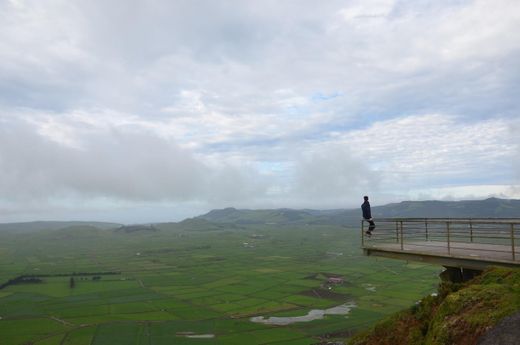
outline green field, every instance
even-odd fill
[[[157,225],[158,231],[138,231],[130,233],[84,228],[26,233],[0,232],[0,284],[21,275],[36,275],[42,282],[10,285],[0,290],[0,344],[75,344],[79,345],[128,344],[282,344],[295,345],[316,344],[325,339],[344,339],[358,330],[366,328],[386,315],[412,305],[423,296],[436,290],[440,267],[365,257],[359,248],[359,230],[337,226],[250,225],[210,228],[201,227],[180,228],[174,224]],[[313,309],[327,309],[347,302],[353,302],[357,306],[347,315],[327,315],[324,319],[281,326],[274,326],[250,322],[251,316],[301,316]],[[343,284],[322,288],[328,276],[341,276],[345,280]],[[116,274],[100,274],[94,280],[95,272],[112,272]],[[74,287],[70,287],[70,277],[74,274]]]

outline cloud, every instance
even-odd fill
[[[293,193],[297,195],[301,195],[306,198],[326,199],[330,204],[332,199],[337,203],[344,202],[376,190],[378,189],[378,182],[379,178],[377,172],[369,168],[369,162],[354,157],[345,146],[338,145],[334,145],[335,147],[324,150],[318,150],[307,155],[304,154],[297,162],[294,167],[295,177],[295,184]]]
[[[86,126],[71,119],[65,124],[46,123],[44,119],[32,118],[32,123],[13,119],[2,122],[0,130],[0,192],[7,200],[18,199],[39,199],[44,200],[62,197],[71,197],[94,198],[103,197],[124,200],[147,200],[190,201],[204,199],[213,199],[228,200],[233,195],[240,195],[250,187],[244,187],[242,172],[230,165],[211,167],[198,158],[190,151],[181,148],[173,142],[160,137],[146,128],[134,126],[107,127],[102,129]],[[55,117],[49,119],[54,121]]]
[[[341,15],[346,21],[350,21],[358,19],[362,19],[382,17],[387,17],[391,12],[395,4],[395,0],[371,0],[369,1],[353,1],[349,3],[347,7],[339,11]]]
[[[507,185],[485,185],[482,184],[478,185],[453,186],[443,188],[419,189],[415,190],[408,196],[412,200],[423,200],[427,199],[442,200],[448,200],[452,201],[457,200],[473,200],[491,197],[504,198],[520,198],[520,189],[518,185],[513,186]]]
[[[472,123],[461,121],[455,116],[435,114],[402,117],[374,123],[367,128],[346,133],[341,140],[359,154],[355,158],[364,157],[371,168],[382,173],[385,177],[383,184],[401,185],[405,180],[409,188],[417,188],[423,185],[441,185],[458,184],[464,181],[469,184],[476,181],[485,184],[495,181],[511,181],[511,160],[514,156],[514,137],[510,132],[511,121],[499,118]]]
[[[520,121],[518,118],[510,127],[509,135],[515,139],[512,144],[513,154],[511,161],[513,165],[513,169],[515,176],[515,182],[520,184],[520,138],[518,134],[520,130]],[[520,192],[520,188],[517,188],[516,191],[518,193]]]
[[[446,188],[459,188],[489,186],[515,185],[517,143],[509,129],[519,117],[520,4],[515,0],[409,2],[389,0],[312,2],[173,1],[47,1],[0,1],[0,189],[12,212],[32,208],[31,199],[62,205],[67,202],[92,207],[123,204],[134,210],[173,206],[187,210],[226,206],[283,207],[339,207],[359,204],[355,195],[369,193],[379,200],[395,200]]]
[[[5,210],[32,204],[39,199],[44,208],[67,201],[83,205],[88,209],[105,205],[107,210],[120,207],[130,208],[144,203],[191,204],[197,209],[234,205],[240,207],[312,207],[317,208],[350,207],[355,205],[360,195],[368,194],[381,203],[402,198],[434,197],[440,195],[444,198],[457,195],[470,197],[482,194],[490,195],[488,186],[497,181],[512,181],[510,164],[517,153],[509,121],[502,119],[482,121],[471,124],[458,122],[456,117],[438,114],[410,116],[375,122],[366,128],[344,132],[334,132],[321,138],[312,138],[292,145],[282,140],[274,147],[252,142],[249,149],[239,149],[236,141],[231,148],[208,151],[206,146],[179,145],[175,140],[174,122],[163,125],[131,115],[99,111],[90,113],[85,111],[69,114],[46,114],[23,111],[2,118],[0,129],[0,188]],[[497,196],[504,188],[497,186]],[[111,120],[99,120],[105,116]]]
[[[84,145],[81,149],[68,147],[39,135],[33,128],[23,128],[18,124],[14,126],[3,126],[1,135],[2,177],[2,194],[28,195],[27,197],[60,195],[62,193],[77,193],[89,195],[102,195],[124,198],[155,197],[160,198],[192,195],[201,184],[202,166],[188,155],[174,146],[144,133],[133,133],[129,131],[114,129],[110,132],[86,135],[82,139]]]
[[[93,106],[157,116],[157,109],[175,107],[187,90],[201,90],[207,94],[210,105],[226,112],[257,115],[288,112],[287,102],[278,102],[277,90],[292,89],[294,99],[305,98],[317,92],[342,92],[341,105],[331,109],[340,121],[349,115],[392,109],[409,113],[429,107],[436,111],[458,110],[485,113],[491,110],[497,113],[508,112],[515,105],[510,102],[519,75],[508,68],[518,59],[518,4],[513,1],[488,2],[484,1],[431,5],[385,1],[352,2],[346,9],[343,2],[332,2],[318,6],[309,2],[264,2],[260,4],[205,2],[134,1],[132,6],[123,6],[117,2],[97,2],[52,1],[44,3],[29,1],[20,7],[4,1],[1,37],[2,80],[3,102],[56,110]],[[362,16],[385,15],[377,20],[355,20],[362,26],[353,26],[340,15],[349,9]]]

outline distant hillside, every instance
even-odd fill
[[[483,200],[453,201],[406,201],[380,206],[371,207],[374,218],[399,217],[406,217],[431,218],[435,217],[450,218],[464,217],[473,218],[520,218],[520,200],[491,198]],[[288,224],[293,223],[298,224],[302,223],[313,224],[351,224],[359,222],[361,215],[360,209],[312,210],[277,209],[259,210],[241,210],[233,208],[224,208],[226,209],[213,210],[208,213],[196,218],[206,220],[210,222],[244,224]]]
[[[71,231],[76,228],[85,227],[92,227],[100,229],[111,229],[116,228],[121,226],[121,224],[102,222],[74,221],[37,221],[33,222],[7,223],[0,223],[0,231],[13,231],[19,233],[23,233],[36,232],[46,230],[58,230],[70,228]]]
[[[155,232],[159,230],[153,225],[145,225],[140,224],[136,225],[123,225],[114,230],[115,232],[124,233],[145,232]]]
[[[318,210],[304,209],[298,210],[285,208],[257,210],[226,208],[211,211],[206,214],[176,223],[155,224],[156,228],[145,225],[133,225],[125,226],[117,223],[78,221],[41,221],[18,223],[0,223],[0,231],[35,232],[46,230],[74,229],[85,226],[101,229],[117,229],[121,232],[150,231],[165,229],[190,230],[212,230],[250,224],[265,224],[269,225],[286,224],[358,225],[361,217],[361,212],[360,208],[350,209]],[[520,218],[520,200],[491,198],[483,200],[453,201],[406,201],[380,206],[371,207],[374,218],[399,217],[431,217],[454,218],[460,217],[477,218]]]
[[[233,223],[217,222],[213,222],[200,218],[190,218],[177,223],[163,223],[153,224],[156,228],[162,231],[214,231],[235,229],[239,229],[240,225]]]
[[[280,209],[260,210],[240,210],[233,208],[224,208],[226,209],[213,210],[206,214],[195,218],[206,220],[210,222],[223,223],[250,224],[273,224],[299,222],[311,222],[317,217],[319,217],[321,211],[305,210]]]
[[[454,201],[405,201],[400,203],[390,204],[373,208],[372,212],[374,217],[440,217],[453,218],[460,217],[483,218],[515,218],[520,217],[520,200],[492,198],[482,200]]]

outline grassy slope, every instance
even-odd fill
[[[489,198],[484,200],[444,201],[407,201],[379,206],[372,205],[372,214],[375,218],[390,217],[449,217],[453,218],[462,217],[480,218],[495,217],[501,218],[520,217],[520,200],[508,199]],[[314,210],[273,209],[261,210],[239,210],[232,208],[214,210],[196,218],[219,223],[254,224],[334,224],[339,225],[352,224],[357,225],[361,216],[361,210],[357,207],[353,209],[342,209],[320,211]]]
[[[0,223],[0,232],[6,231],[10,231],[18,234],[23,233],[31,233],[49,230],[67,229],[72,230],[80,229],[83,227],[93,227],[104,230],[117,228],[122,224],[104,222],[86,221],[35,221],[33,222],[7,223]]]
[[[423,344],[429,345],[440,344],[451,344],[458,345],[475,344],[477,339],[500,320],[520,309],[520,270],[494,268],[485,272],[480,276],[464,284],[454,284],[444,283],[440,285],[438,296],[428,296],[414,307],[394,315],[380,322],[370,330],[357,335],[349,341],[348,345]]]

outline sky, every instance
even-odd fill
[[[461,1],[335,0],[326,1],[286,0],[147,0],[0,0],[0,222],[43,220],[95,220],[128,223],[175,221],[204,213],[215,208],[299,208],[330,209],[359,207],[363,195],[369,195],[373,206],[406,200],[449,200],[520,197],[520,2],[516,0]]]

